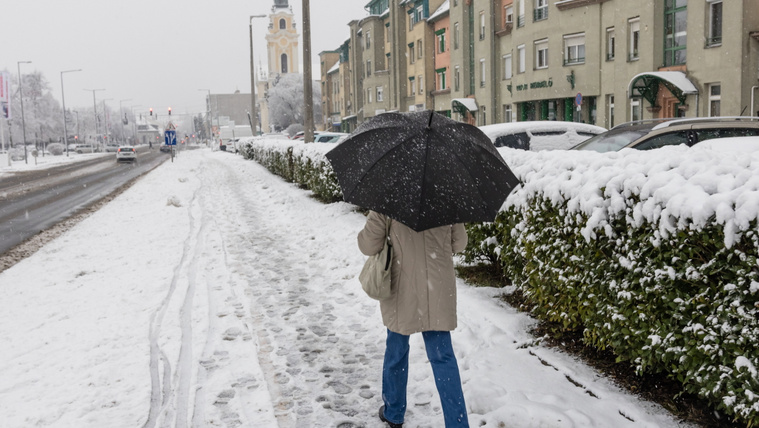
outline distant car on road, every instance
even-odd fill
[[[92,145],[86,144],[84,145],[78,145],[76,148],[76,153],[80,154],[89,153],[94,153],[98,150]]]
[[[108,152],[117,152],[120,146],[118,145],[107,145],[105,151]]]
[[[159,150],[162,152],[167,153],[171,152],[171,148],[172,146],[164,144],[161,144]]]
[[[137,157],[135,148],[131,146],[119,146],[116,152],[116,158],[117,162],[122,161],[130,161],[132,162],[136,161],[136,157]]]
[[[529,121],[502,123],[482,126],[478,128],[488,136],[496,147],[509,147],[519,149],[535,151],[544,150],[568,150],[585,140],[605,132],[605,128],[593,125],[575,122],[542,120],[544,121]]]
[[[575,150],[585,150],[601,152],[612,152],[628,148],[640,150],[649,150],[667,146],[684,144],[692,146],[700,142],[717,138],[723,138],[753,136],[759,136],[759,117],[701,117],[697,118],[665,119],[657,119],[624,123],[613,128],[605,133],[587,140],[574,147]]]

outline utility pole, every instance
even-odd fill
[[[64,137],[63,141],[66,148],[66,156],[69,157],[69,147],[67,135],[66,118],[65,96],[64,87],[64,82],[63,77],[64,73],[77,72],[81,71],[81,69],[77,69],[75,70],[66,70],[60,72],[61,78],[62,101],[63,113],[63,117]],[[77,114],[77,129],[79,123]]]
[[[303,35],[304,85],[304,125],[305,129],[304,134],[304,143],[312,143],[314,140],[314,128],[313,107],[312,84],[311,57],[310,11],[310,0],[302,0],[303,26]]]
[[[97,141],[97,138],[99,129],[98,124],[99,121],[98,118],[97,110],[96,97],[95,93],[98,91],[103,91],[106,89],[83,89],[86,91],[92,91],[93,95],[93,104],[94,114],[95,124],[94,122],[95,130],[95,137]],[[93,146],[94,148],[94,143]]]

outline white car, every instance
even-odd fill
[[[129,161],[133,162],[136,161],[136,151],[134,147],[130,146],[120,146],[116,152],[116,158],[117,162],[122,161]]]
[[[349,134],[345,133],[335,132],[317,132],[314,136],[314,142],[319,143],[337,143],[341,142],[348,137]]]
[[[536,151],[543,150],[567,150],[584,141],[596,135],[606,132],[605,128],[593,125],[575,122],[557,121],[522,121],[481,126],[479,129],[488,136],[496,147],[509,147],[519,149]]]
[[[95,147],[92,145],[87,144],[83,145],[78,145],[76,148],[76,153],[80,154],[87,153],[95,153],[96,151]]]

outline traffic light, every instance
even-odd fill
[[[171,107],[168,107],[168,115],[171,116],[172,110],[171,112]]]
[[[153,109],[151,108],[149,110],[151,118],[153,115]]]

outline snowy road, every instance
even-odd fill
[[[356,277],[364,261],[355,241],[365,219],[346,204],[324,205],[254,163],[228,153],[196,150],[154,170],[115,200],[28,259],[0,274],[0,427],[52,426],[57,427],[383,427],[375,415],[381,403],[380,375],[385,332],[376,303],[362,293]],[[567,356],[534,343],[527,331],[533,321],[493,298],[502,290],[472,288],[459,280],[459,327],[453,335],[472,427],[683,427],[663,410],[618,390],[597,373]],[[442,427],[442,414],[420,335],[412,336],[408,413],[405,427]]]

